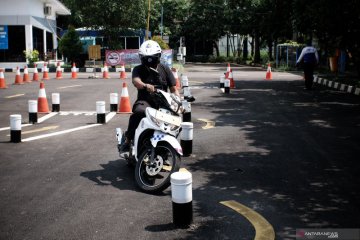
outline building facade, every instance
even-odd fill
[[[40,60],[46,61],[57,58],[56,51],[58,44],[58,33],[60,32],[57,26],[56,19],[57,15],[71,15],[70,10],[63,5],[59,0],[1,0],[0,15],[0,67],[3,68],[21,66],[26,64],[25,54],[22,52],[27,51],[37,50],[39,53]]]

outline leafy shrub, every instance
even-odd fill
[[[24,50],[23,52],[27,61],[29,62],[29,65],[33,65],[34,63],[35,62],[39,60],[39,52],[36,50]]]

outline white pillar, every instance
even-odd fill
[[[33,36],[32,25],[25,25],[25,38],[26,46],[25,44],[26,51],[33,50]]]
[[[53,45],[53,49],[51,50],[56,49],[55,56],[55,60],[58,61],[58,54],[57,50],[58,46],[57,36],[56,33],[52,33]]]
[[[43,33],[43,41],[44,45],[43,43],[43,50],[46,57],[47,51],[47,42],[46,35],[46,31],[44,28]]]

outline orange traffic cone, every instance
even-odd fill
[[[40,86],[38,98],[38,113],[49,113],[49,108],[44,85],[44,82],[40,82]]]
[[[77,72],[76,65],[77,64],[73,63],[71,71],[72,73],[71,79],[72,77],[72,79],[76,79],[77,77]]]
[[[20,71],[19,67],[17,67],[15,80],[14,85],[19,85],[24,84],[23,81],[23,80],[20,75]]]
[[[6,89],[7,87],[3,71],[3,69],[0,69],[0,89]]]
[[[266,75],[266,80],[271,80],[272,78],[271,66],[269,62],[268,65]]]
[[[232,69],[231,68],[227,78],[225,78],[230,80],[230,88],[235,88],[235,85],[233,77]]]
[[[29,75],[28,69],[26,65],[24,68],[23,82],[26,83],[30,83],[31,81]]]
[[[119,104],[119,113],[132,113],[130,101],[129,95],[126,82],[123,82],[123,86],[122,90],[121,97]]]
[[[227,69],[225,75],[225,79],[228,79],[230,71],[231,71],[230,63],[228,63]]]
[[[44,63],[43,72],[43,80],[48,80],[49,78],[48,70],[47,65],[48,64]]]
[[[34,67],[33,77],[33,81],[39,81],[39,76],[38,71],[36,63]]]
[[[176,81],[176,87],[177,89],[181,89],[180,83],[177,70],[176,68],[171,68],[173,74]]]
[[[58,62],[57,65],[56,75],[56,79],[62,79],[62,70],[60,66],[60,62]]]
[[[126,79],[126,76],[125,67],[123,63],[120,71],[120,79]]]
[[[108,67],[105,61],[103,71],[103,78],[105,79],[109,79],[110,77],[109,76]]]

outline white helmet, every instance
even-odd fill
[[[154,67],[160,62],[161,54],[162,51],[160,45],[156,42],[152,40],[148,40],[144,42],[143,42],[139,50],[139,56],[141,60],[142,64],[146,65],[150,67]]]

